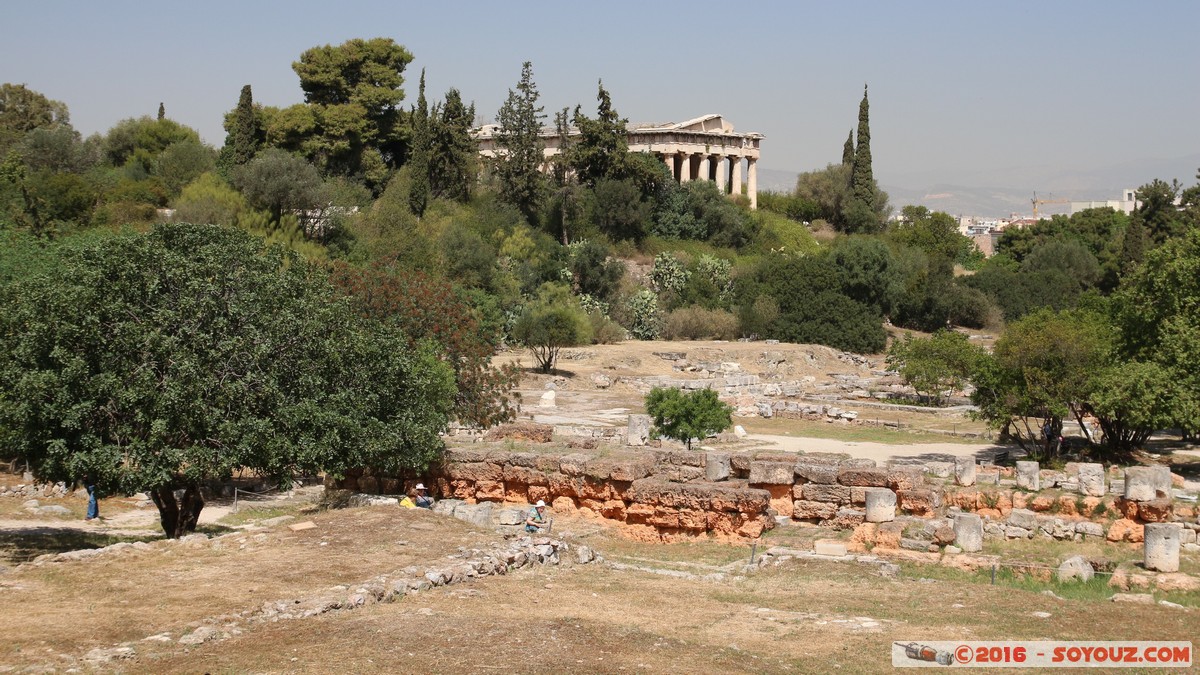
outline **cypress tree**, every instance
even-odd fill
[[[430,191],[429,170],[431,143],[430,119],[425,91],[425,74],[423,69],[420,77],[418,101],[412,112],[412,146],[409,164],[410,172],[409,208],[418,217],[422,216],[427,206]]]
[[[473,178],[477,146],[470,133],[475,111],[474,105],[464,106],[459,90],[451,88],[445,96],[444,103],[435,105],[429,119],[430,135],[430,149],[428,155],[429,191],[435,197],[452,199],[464,202],[470,199],[470,190]]]
[[[1132,216],[1127,226],[1122,243],[1120,269],[1122,276],[1130,275],[1142,262],[1146,246],[1146,229],[1144,223],[1144,217],[1140,211],[1135,211]]]
[[[842,164],[852,166],[855,158],[854,131],[852,127],[843,148]]]
[[[165,107],[163,102],[160,102],[157,115],[157,120],[163,120],[165,117]]]
[[[872,160],[870,147],[869,108],[866,85],[864,85],[864,95],[860,104],[858,124],[853,166],[852,185],[852,197],[869,207],[874,206],[875,196],[875,190],[872,167]]]
[[[246,165],[256,155],[262,140],[262,131],[254,107],[252,96],[251,85],[247,84],[241,90],[239,101],[232,117],[231,124],[227,129],[226,147],[229,151],[229,158],[234,166]]]

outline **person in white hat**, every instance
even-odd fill
[[[530,533],[537,533],[544,527],[548,527],[551,522],[546,516],[546,505],[543,500],[539,500],[536,504],[530,511],[525,523],[525,530]]]
[[[434,502],[432,498],[427,493],[427,489],[422,483],[418,483],[414,488],[415,495],[414,498],[414,502],[417,507],[422,508],[431,509]]]

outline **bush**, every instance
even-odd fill
[[[648,289],[642,289],[631,297],[628,303],[628,313],[630,317],[629,331],[633,337],[642,340],[653,340],[658,338],[662,329],[662,319],[658,304],[658,297],[654,292]]]
[[[592,344],[611,344],[623,341],[628,338],[628,333],[620,324],[598,311],[593,310],[588,313],[588,317],[592,331]]]
[[[739,323],[737,319],[731,312],[723,310],[711,310],[694,306],[674,310],[667,317],[663,337],[669,340],[706,340],[710,339],[731,340],[737,338]]]

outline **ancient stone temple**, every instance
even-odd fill
[[[720,114],[711,114],[677,123],[628,125],[627,130],[629,151],[650,153],[660,158],[680,183],[696,180],[714,181],[720,191],[727,194],[741,194],[745,180],[745,191],[752,209],[757,207],[757,167],[763,135],[755,132],[739,133]],[[480,154],[485,157],[495,157],[498,153],[493,139],[499,125],[490,124],[476,130]],[[560,153],[561,136],[553,127],[545,127],[541,133],[547,159]],[[572,127],[568,136],[578,136],[578,130]]]

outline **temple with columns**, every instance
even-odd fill
[[[711,114],[678,123],[631,125],[626,128],[629,151],[650,153],[660,158],[677,181],[712,180],[723,194],[742,194],[745,175],[745,191],[752,209],[757,207],[757,167],[763,135],[755,132],[739,133],[720,114]],[[493,124],[480,127],[475,133],[481,156],[497,157],[494,136],[499,127]],[[556,129],[548,126],[541,131],[546,159],[560,153],[561,137]],[[573,126],[568,133],[569,137],[579,134]]]

